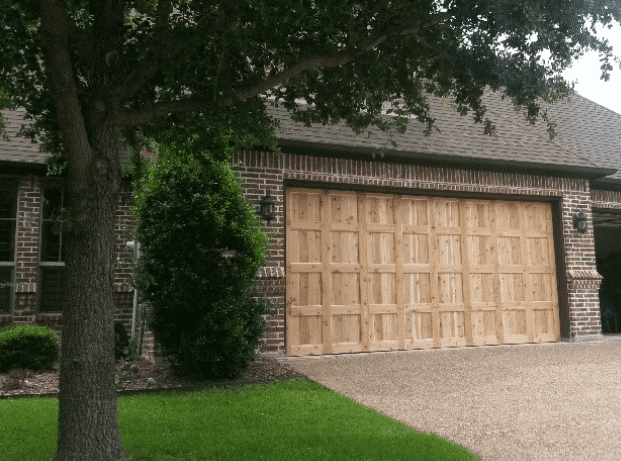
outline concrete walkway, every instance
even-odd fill
[[[287,364],[323,385],[419,430],[433,433],[462,445],[486,461],[621,461],[621,340],[600,342],[524,345],[345,355],[286,359]]]

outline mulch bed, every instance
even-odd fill
[[[196,382],[172,375],[159,361],[154,362],[143,360],[125,363],[121,362],[117,363],[116,380],[118,389],[120,394],[127,394],[154,391],[164,389],[175,389],[180,390],[224,386],[235,385],[254,382],[266,382],[282,378],[303,376],[285,364],[272,357],[266,356],[260,356],[255,362],[250,365],[244,376],[235,380]],[[33,372],[26,370],[15,370],[6,374],[0,374],[0,398],[9,398],[21,396],[31,396],[54,395],[58,394],[58,369],[42,372]]]

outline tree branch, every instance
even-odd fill
[[[148,56],[145,60],[148,64],[141,66],[140,70],[133,71],[126,80],[125,84],[119,91],[119,97],[121,101],[126,101],[144,86],[155,74],[159,67],[158,62],[161,55],[162,31],[169,17],[173,10],[172,0],[160,1],[156,11],[154,28],[155,36],[155,44],[156,48],[152,54]]]
[[[117,124],[121,127],[142,126],[157,117],[178,113],[194,113],[214,105],[222,107],[231,106],[239,102],[264,94],[270,89],[286,83],[291,79],[295,78],[312,69],[324,69],[340,67],[350,62],[356,57],[380,46],[390,36],[386,34],[376,38],[353,50],[348,50],[332,55],[313,56],[299,62],[288,69],[270,76],[258,83],[236,91],[233,95],[216,100],[194,98],[190,97],[186,99],[162,102],[139,110],[125,112],[119,116]],[[421,29],[417,27],[396,31],[393,35],[418,35]]]
[[[315,56],[302,61],[284,71],[271,76],[260,82],[238,91],[231,96],[216,100],[188,98],[188,99],[157,103],[149,107],[136,111],[131,111],[121,115],[118,121],[118,126],[140,126],[150,122],[153,118],[176,113],[189,113],[199,111],[211,105],[224,106],[230,106],[265,93],[270,89],[285,83],[289,80],[298,76],[311,69],[320,68],[324,69],[338,67],[348,63],[356,56],[374,48],[386,40],[387,36],[385,35],[367,44],[362,50],[346,51],[333,55]]]
[[[91,56],[93,51],[91,37],[80,29],[72,18],[67,14],[65,14],[68,30],[68,38],[77,54],[80,58],[86,60]]]
[[[50,72],[61,137],[71,163],[76,166],[85,162],[76,161],[78,156],[85,155],[90,151],[88,137],[78,96],[77,87],[74,78],[68,43],[70,32],[70,20],[61,3],[56,0],[41,0],[41,20],[40,33],[45,63]]]

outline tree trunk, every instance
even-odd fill
[[[89,131],[90,151],[80,158],[88,159],[84,165],[68,165],[67,190],[67,205],[69,216],[63,227],[63,238],[67,240],[66,263],[66,278],[67,288],[63,313],[62,347],[61,354],[57,461],[116,461],[125,460],[117,419],[117,394],[115,382],[114,343],[114,301],[113,282],[115,227],[114,222],[115,210],[120,184],[120,172],[114,130],[99,127],[97,132]]]

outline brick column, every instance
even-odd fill
[[[40,178],[36,176],[27,176],[20,180],[18,195],[16,246],[15,286],[15,304],[13,315],[13,322],[34,322],[36,313],[36,297],[38,277],[39,244],[42,198],[42,183]]]
[[[132,282],[133,260],[133,250],[127,246],[127,242],[133,240],[133,217],[131,214],[131,186],[126,182],[123,190],[119,196],[115,214],[115,253],[114,284],[115,320],[121,320],[125,326],[127,333],[130,334],[133,308],[133,292],[134,290]],[[138,331],[139,318],[137,318],[136,331]]]
[[[570,336],[571,340],[581,340],[601,337],[602,331],[601,316],[599,302],[599,289],[603,278],[597,273],[592,213],[590,191],[585,180],[585,190],[566,194],[562,202],[563,236],[565,247],[565,256],[567,272]],[[586,215],[588,224],[587,231],[583,233],[573,228],[573,215],[581,210]]]

